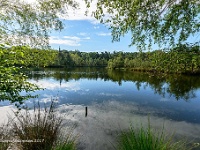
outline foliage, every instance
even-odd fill
[[[33,96],[29,94],[23,95],[22,96],[21,92],[29,92],[39,89],[34,85],[27,81],[27,77],[21,72],[21,68],[28,64],[28,59],[34,60],[30,63],[33,65],[40,63],[44,66],[46,65],[46,61],[40,62],[37,61],[37,57],[31,58],[31,52],[27,54],[24,47],[11,47],[18,45],[28,45],[32,47],[39,47],[48,48],[48,42],[49,32],[53,30],[59,30],[63,29],[63,24],[60,15],[66,15],[67,11],[66,7],[78,8],[77,3],[72,0],[36,0],[32,2],[24,0],[1,0],[0,5],[0,55],[0,100],[9,100],[12,102],[17,102],[22,103],[26,99],[27,99]]]
[[[135,53],[135,57],[126,57],[130,54],[127,55],[125,52],[125,59],[119,60],[118,57],[114,57],[112,60],[108,60],[111,61],[112,65],[108,65],[108,67],[113,69],[116,68],[126,68],[134,70],[139,70],[153,72],[175,73],[181,73],[196,74],[200,73],[200,50],[199,46],[189,47],[185,45],[181,45],[183,46],[176,47],[173,49],[167,51],[163,50],[158,50],[150,52],[141,52]],[[125,63],[119,67],[116,66],[120,63],[121,60]]]
[[[1,138],[0,145],[0,150],[7,150],[8,146],[9,148],[9,143],[8,142],[4,142],[9,139],[9,133],[7,127],[7,125],[1,125],[0,128],[0,140]]]
[[[173,142],[173,135],[167,137],[164,133],[164,128],[160,133],[154,130],[152,130],[152,128],[150,125],[150,121],[148,122],[148,126],[149,127],[145,128],[141,125],[140,129],[135,129],[135,128],[131,126],[129,130],[121,133],[120,138],[118,144],[118,149],[121,150],[181,150],[187,150],[190,149],[186,146],[187,144],[184,140],[176,142]]]
[[[1,34],[0,39],[0,43],[4,45],[6,44],[11,45],[28,45],[33,47],[40,46],[48,46],[48,33],[52,30],[60,30],[63,28],[63,24],[59,17],[59,13],[63,15],[67,15],[67,7],[77,8],[77,4],[72,0],[37,0],[33,3],[23,0],[17,1],[19,0],[2,0],[0,3],[0,16],[1,14],[0,31]]]
[[[94,52],[81,52],[77,50],[75,51],[60,50],[58,56],[56,59],[54,66],[69,67],[89,67],[87,66],[94,67],[103,67],[107,66],[108,61],[111,57],[111,54],[108,52],[100,52],[102,53]]]
[[[81,52],[77,50],[75,51],[60,50],[60,51],[53,50],[49,50],[35,49],[27,47],[12,47],[12,49],[8,49],[14,53],[15,53],[15,59],[17,59],[14,64],[21,67],[22,66],[39,68],[40,67],[107,67],[111,69],[121,68],[125,68],[134,70],[138,70],[154,72],[175,73],[191,73],[195,74],[200,72],[200,47],[198,46],[181,45],[169,50],[157,50],[150,52],[136,52],[132,53],[128,52],[120,52],[122,51],[110,53],[105,51],[100,53],[96,52]]]
[[[174,46],[178,43],[180,44],[187,41],[191,36],[198,35],[200,31],[200,17],[199,19],[200,11],[200,4],[198,0],[178,0],[180,1],[174,0],[126,0],[128,1],[120,0],[98,0],[97,3],[97,9],[93,13],[94,17],[102,22],[108,25],[112,31],[113,41],[119,41],[121,36],[123,36],[130,31],[132,35],[132,41],[130,45],[137,45],[140,50],[145,50],[146,46],[151,47],[155,43],[159,44],[160,46],[164,44],[165,45]],[[95,0],[84,0],[90,8],[90,3]],[[195,42],[200,42],[199,40]]]
[[[55,62],[55,60],[58,54],[58,52],[54,50],[48,49],[40,49],[32,48],[24,46],[15,46],[17,47],[12,47],[12,49],[14,52],[19,51],[23,54],[23,60],[20,56],[16,56],[17,62],[15,62],[15,66],[22,66],[30,68],[30,67],[34,67],[36,68],[49,66],[54,64]],[[20,60],[22,61],[19,61]]]
[[[63,67],[67,68],[78,67],[106,67],[110,69],[121,69],[141,71],[150,72],[154,74],[161,73],[167,74],[171,73],[180,74],[200,74],[200,51],[199,46],[180,45],[170,50],[158,50],[150,52],[136,52],[132,53],[128,52],[100,52],[102,53],[94,52],[87,52],[60,50],[61,51],[51,50],[47,50],[32,48],[25,46],[18,46],[5,49],[0,49],[1,55],[0,54],[1,60],[0,59],[2,71],[0,72],[2,84],[0,86],[1,100],[8,99],[12,102],[18,101],[21,102],[26,99],[33,96],[29,94],[21,96],[19,92],[35,90],[37,89],[37,87],[25,81],[27,77],[20,73],[22,68],[33,68],[56,67]],[[176,86],[172,86],[177,83],[182,82],[182,78],[177,78],[177,82],[173,83],[174,81],[169,78],[167,82],[171,83],[172,85],[169,89],[174,94],[177,99],[191,97],[193,94],[184,91],[191,91],[186,87],[190,87],[189,82],[185,82],[189,86],[181,86],[184,90]],[[164,91],[160,88],[155,87],[155,90],[162,93]],[[81,74],[76,76],[76,78],[79,79]],[[95,79],[99,74],[94,74]],[[56,78],[60,78],[58,74]],[[13,75],[9,75],[10,72]]]
[[[9,100],[12,102],[19,102],[20,104],[24,102],[22,101],[25,100],[31,97],[36,97],[34,96],[27,92],[29,92],[33,91],[38,89],[38,87],[32,84],[27,81],[27,76],[26,76],[20,72],[20,68],[21,66],[22,67],[24,63],[23,61],[24,55],[20,50],[16,50],[13,48],[9,49],[0,49],[0,100]],[[20,67],[15,67],[16,63],[20,63]],[[26,92],[28,93],[22,94],[20,93],[22,92]]]

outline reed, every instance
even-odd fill
[[[15,134],[14,135],[18,140],[23,142],[20,143],[23,150],[62,150],[66,149],[73,150],[74,147],[75,149],[75,141],[72,137],[71,139],[72,134],[68,134],[64,136],[62,143],[60,138],[63,120],[62,117],[55,113],[55,105],[53,101],[52,101],[50,105],[50,107],[41,108],[39,102],[38,103],[34,105],[34,109],[33,112],[32,112],[27,109],[25,109],[25,111],[14,112],[15,116],[15,118],[14,119],[10,119],[9,123],[11,132]]]

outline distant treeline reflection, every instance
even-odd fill
[[[47,69],[47,68],[41,71],[30,71],[28,75],[30,79],[39,80],[39,79],[48,78],[52,77],[57,80],[62,84],[63,81],[77,80],[84,79],[95,80],[100,79],[105,81],[109,81],[116,82],[121,86],[123,81],[128,81],[133,82],[139,91],[142,88],[149,87],[154,90],[156,94],[163,95],[161,96],[165,97],[167,93],[169,95],[176,98],[178,100],[183,99],[187,101],[195,97],[195,93],[200,87],[200,78],[197,76],[191,76],[172,74],[168,75],[162,74],[154,74],[150,73],[138,72],[115,70],[111,70],[103,68],[89,68],[85,67],[85,68],[81,67],[83,68],[58,69],[60,68],[54,69]]]

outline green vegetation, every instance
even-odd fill
[[[48,40],[50,31],[54,30],[59,31],[63,29],[63,24],[60,18],[59,13],[63,15],[67,15],[67,9],[64,7],[70,7],[74,8],[74,9],[78,7],[78,4],[72,0],[36,0],[32,3],[25,1],[12,0],[12,1],[8,0],[4,0],[0,2],[0,17],[1,15],[0,22],[0,42],[2,47],[7,45],[11,46],[16,45],[28,45],[32,47],[48,47],[49,39]]]
[[[62,141],[62,140],[58,142],[53,150],[76,150],[76,147],[75,140],[71,140],[70,137],[68,140],[68,136],[65,141]]]
[[[38,87],[28,82],[27,81],[27,76],[24,75],[20,70],[24,63],[23,60],[24,56],[25,57],[21,50],[17,49],[18,50],[13,50],[13,48],[9,49],[0,49],[0,100],[9,100],[12,102],[19,102],[20,104],[24,102],[23,101],[29,98],[34,97],[33,95],[30,95],[30,93],[26,93],[25,95],[21,95],[20,92],[24,91],[28,92],[33,91],[38,89]],[[20,63],[20,65],[16,65]]]
[[[169,136],[166,136],[165,132],[164,134],[164,128],[161,132],[155,131],[157,130],[152,130],[152,128],[150,125],[150,121],[148,122],[148,126],[149,127],[145,128],[141,125],[142,126],[138,129],[135,128],[131,126],[129,130],[121,133],[120,136],[118,143],[118,149],[121,150],[188,150],[193,148],[196,146],[189,148],[187,144],[187,142],[183,140],[176,142],[173,141],[173,135]]]
[[[5,52],[1,55],[7,60],[12,59],[13,56],[17,61],[13,61],[12,65],[23,67],[41,68],[46,67],[64,67],[68,68],[73,67],[106,67],[112,69],[123,69],[143,71],[165,73],[187,73],[191,74],[200,73],[200,47],[198,46],[180,45],[170,50],[158,50],[150,52],[132,52],[134,53],[126,52],[112,52],[114,53],[106,52],[100,52],[102,53],[94,52],[81,52],[77,50],[75,51],[59,50],[61,51],[51,50],[47,50],[35,49],[27,47],[23,47],[19,46],[4,50]],[[13,53],[13,55],[10,56],[10,53]]]
[[[199,19],[200,11],[200,5],[199,0],[181,0],[177,1],[169,0],[130,0],[126,1],[122,0],[98,0],[97,2],[96,9],[93,13],[94,17],[102,23],[106,24],[111,29],[112,33],[113,41],[120,41],[120,38],[127,33],[131,33],[131,45],[136,45],[140,50],[144,50],[146,48],[151,48],[153,44],[157,44],[162,47],[166,45],[169,47],[173,47],[177,44],[183,44],[188,42],[190,37],[194,36],[196,40],[191,41],[193,44],[200,41],[198,37],[200,30],[200,17]],[[93,0],[85,0],[88,4],[88,8],[90,3],[95,1]]]
[[[126,54],[122,55],[121,54],[113,59],[109,60],[108,65],[109,68],[126,68],[134,70],[145,71],[153,72],[174,73],[188,73],[190,74],[195,73],[199,73],[200,71],[200,48],[199,46],[195,46],[191,47],[185,45],[181,45],[169,51],[159,50],[150,52],[146,52],[146,53],[142,52],[136,53],[134,57],[127,57]]]
[[[66,15],[67,11],[66,7],[78,8],[78,4],[72,0],[36,0],[35,3],[29,3],[28,1],[20,0],[4,0],[0,2],[0,65],[0,100],[9,100],[12,102],[18,102],[21,104],[25,100],[33,96],[27,93],[25,95],[19,94],[22,92],[31,92],[37,90],[37,86],[27,82],[27,77],[22,73],[21,68],[25,65],[38,65],[36,54],[34,55],[34,59],[32,59],[32,62],[28,62],[33,52],[29,52],[30,55],[24,52],[24,48],[20,49],[12,46],[19,45],[28,47],[29,45],[33,48],[49,48],[49,32],[53,30],[60,31],[63,27],[63,23],[58,14]],[[40,65],[45,66],[45,61],[42,61]],[[23,58],[27,58],[25,62]]]
[[[45,50],[27,47],[28,46],[19,46],[8,48],[0,48],[0,64],[1,62],[0,68],[2,68],[0,75],[1,82],[0,87],[0,100],[9,100],[12,102],[16,102],[23,103],[23,101],[27,99],[36,96],[27,92],[33,91],[38,89],[38,87],[26,81],[27,77],[21,72],[29,68],[36,68],[36,70],[46,67],[68,68],[77,67],[106,67],[110,69],[115,70],[121,69],[138,71],[149,72],[153,74],[169,74],[173,73],[178,74],[200,74],[200,46],[193,46],[181,45],[169,51],[160,50],[149,52],[132,52],[134,53],[126,52],[100,52],[102,53],[94,52],[87,52],[60,50],[61,51],[51,50]],[[184,94],[174,88],[175,91],[177,91],[176,96],[178,94],[177,98]],[[19,93],[26,90],[27,94],[22,95]]]
[[[53,101],[52,102],[48,109],[45,105],[44,109],[41,108],[39,103],[34,105],[34,109],[32,111],[27,109],[19,111],[20,112],[15,112],[15,118],[11,117],[6,125],[2,127],[1,135],[1,139],[4,140],[11,140],[9,141],[15,140],[22,141],[14,144],[16,144],[21,143],[18,145],[20,149],[27,150],[66,150],[74,150],[76,146],[76,139],[72,133],[71,129],[65,134],[61,134],[63,126],[62,125],[63,120],[62,117],[55,113],[55,105]],[[7,145],[7,147],[13,142],[10,142],[6,143],[1,143],[0,148],[0,149],[4,149]]]

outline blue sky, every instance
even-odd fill
[[[59,49],[59,46],[61,49],[72,50],[77,50],[87,52],[96,51],[94,52],[110,51],[108,52],[119,51],[128,51],[130,52],[137,51],[135,46],[130,47],[128,46],[131,42],[131,38],[130,34],[128,34],[124,37],[122,37],[120,42],[114,42],[113,44],[112,40],[111,31],[103,24],[101,24],[93,17],[90,14],[95,10],[96,6],[95,2],[90,5],[91,6],[89,10],[88,11],[88,16],[85,15],[86,8],[85,3],[81,0],[75,0],[80,3],[80,8],[77,10],[68,9],[68,15],[62,16],[61,17],[64,21],[65,29],[60,32],[52,32],[50,35],[50,46],[54,49]]]
[[[129,33],[123,37],[121,38],[120,42],[114,42],[113,44],[112,40],[111,31],[104,24],[100,24],[95,18],[90,15],[95,9],[96,7],[95,1],[91,4],[89,9],[88,12],[88,16],[85,15],[86,8],[85,4],[83,0],[76,0],[79,4],[80,6],[78,10],[73,10],[69,8],[67,11],[69,15],[60,16],[60,18],[64,20],[64,22],[65,28],[60,32],[52,32],[50,35],[50,46],[54,49],[59,49],[59,46],[61,49],[70,50],[77,50],[85,52],[92,52],[90,51],[99,52],[106,51],[111,52],[116,51],[133,52],[138,51],[136,47],[134,46],[130,47],[128,46],[131,42],[131,34]],[[198,38],[195,36],[196,38],[193,37],[188,40],[192,42],[197,41]],[[158,49],[158,46],[154,45],[153,44],[152,50]],[[106,17],[109,17],[109,14],[105,14]],[[34,0],[29,0],[32,1],[36,1]]]
[[[63,22],[65,23],[65,29],[60,32],[54,32],[51,34],[50,41],[51,48],[58,49],[60,45],[61,50],[62,49],[71,50],[78,50],[88,52],[93,51],[97,52],[106,51],[114,52],[112,51],[135,51],[136,49],[135,47],[131,47],[127,46],[131,43],[131,36],[129,35],[122,37],[120,42],[112,42],[111,32],[105,25],[101,24],[94,23],[88,20],[67,20]]]

